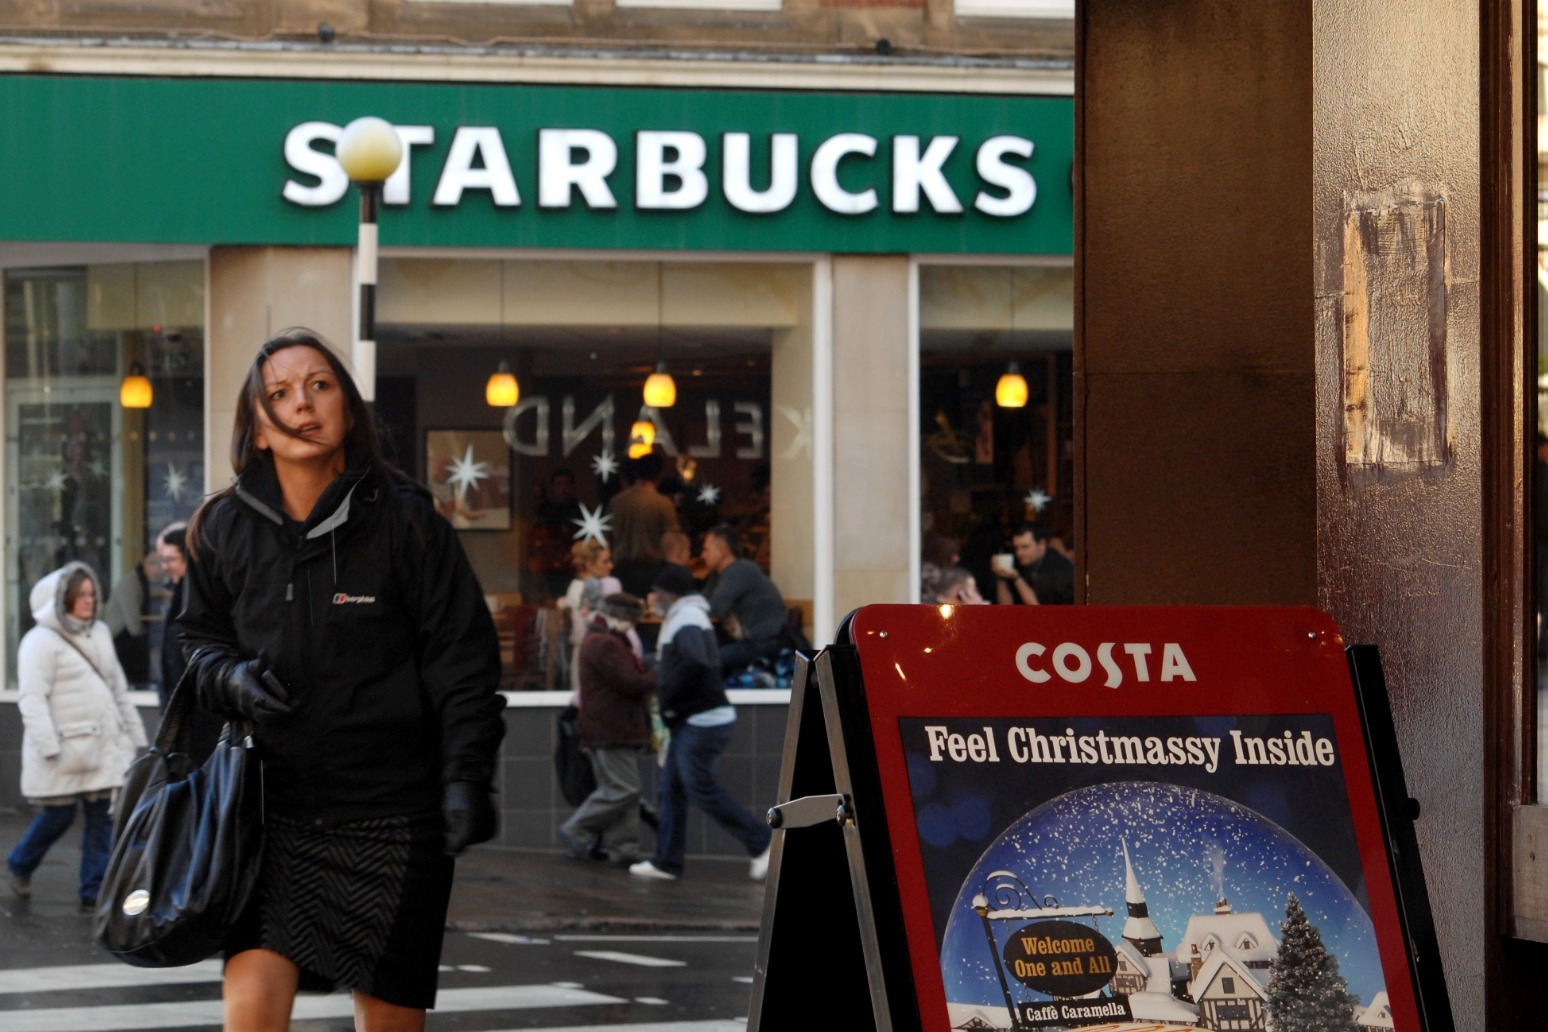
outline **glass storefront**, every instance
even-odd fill
[[[921,532],[922,539],[920,601],[933,601],[941,576],[955,566],[967,571],[985,600],[995,601],[997,579],[991,571],[991,555],[1008,552],[1017,527],[1038,522],[1050,533],[1049,544],[1073,559],[1073,280],[1070,266],[925,266],[919,272],[920,316],[919,376]]]
[[[613,499],[640,471],[629,452],[651,452],[649,478],[670,504],[696,564],[705,530],[725,522],[736,528],[745,554],[769,573],[791,608],[809,615],[813,592],[812,356],[812,268],[804,263],[429,258],[388,258],[381,263],[378,317],[378,411],[388,425],[400,463],[428,485],[455,526],[514,649],[508,687],[554,688],[553,607],[575,575],[569,555],[576,541],[598,532],[614,551],[625,586],[644,592],[649,583],[629,584],[630,567],[647,568],[653,556],[629,554]],[[676,395],[672,405],[646,405],[643,384],[658,369],[672,376]],[[516,403],[489,404],[485,386],[503,365],[516,378]]]
[[[38,578],[70,560],[87,562],[109,590],[134,572],[163,528],[192,514],[204,485],[204,266],[201,260],[8,269],[4,278],[5,340],[6,510],[7,656],[13,656],[18,637],[33,624],[27,597]],[[119,393],[125,377],[143,371],[152,391],[149,408],[124,408]],[[147,602],[152,650],[158,642],[161,584],[152,567]]]
[[[817,347],[817,266],[801,260],[423,256],[382,258],[379,290],[377,407],[398,462],[429,487],[455,526],[487,592],[507,645],[507,689],[561,688],[563,619],[554,610],[574,575],[571,548],[590,533],[618,547],[614,499],[636,473],[629,452],[648,450],[661,465],[650,477],[668,500],[695,564],[708,528],[726,522],[736,528],[745,554],[769,573],[810,638],[818,577],[813,558],[819,523],[813,408]],[[193,513],[204,487],[204,265],[202,260],[11,268],[5,273],[8,646],[31,624],[26,595],[37,578],[71,558],[92,563],[110,586],[131,573],[162,528]],[[1028,520],[1047,526],[1056,548],[1073,550],[1072,271],[1059,264],[925,264],[918,269],[920,566],[968,569],[985,599],[996,598],[989,556],[1008,551],[1014,530]],[[124,408],[119,386],[138,365],[153,384],[150,408]],[[673,405],[646,405],[642,386],[663,368],[676,384]],[[485,388],[502,367],[513,375],[519,396],[490,404]],[[1006,397],[998,388],[1009,375],[1025,383],[1024,399]],[[876,459],[906,476],[903,451]],[[156,616],[163,586],[153,583],[147,610]],[[845,340],[844,348],[885,348],[878,341]]]

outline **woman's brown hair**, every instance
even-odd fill
[[[301,437],[299,433],[275,417],[263,379],[263,367],[272,356],[291,347],[310,347],[325,360],[344,394],[349,425],[346,431],[346,447],[358,453],[364,452],[384,468],[392,468],[383,458],[381,437],[374,411],[364,400],[350,373],[334,351],[312,330],[295,326],[282,332],[262,345],[256,354],[238,395],[231,446],[232,471],[239,477],[253,463],[273,461],[272,456],[257,446],[258,410],[262,408],[269,426],[290,436]],[[234,494],[234,485],[207,498],[188,523],[186,539],[189,556],[196,555],[198,530],[205,514],[213,504]]]

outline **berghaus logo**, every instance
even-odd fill
[[[357,604],[368,604],[376,602],[376,597],[367,595],[351,595],[341,592],[334,595],[332,601],[334,605]]]

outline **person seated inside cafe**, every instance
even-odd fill
[[[777,586],[753,561],[742,557],[741,543],[735,528],[728,524],[719,524],[706,532],[700,555],[709,574],[703,592],[709,600],[711,618],[720,621],[722,630],[730,638],[720,648],[722,670],[729,673],[740,670],[762,659],[773,660],[778,654],[789,618],[787,606]]]
[[[1049,546],[1049,531],[1040,523],[1026,523],[1018,527],[1011,539],[1012,553],[1004,558],[997,556],[991,569],[996,578],[996,601],[1000,604],[1025,604],[1029,605],[1072,604],[1074,600],[1074,566],[1064,555]]]

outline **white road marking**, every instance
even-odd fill
[[[492,1032],[746,1032],[747,1024],[745,1018],[735,1019],[714,1019],[703,1021],[630,1024],[612,1023],[603,1025],[574,1026],[570,1025],[535,1028],[492,1030]]]
[[[210,983],[218,983],[222,980],[223,966],[217,959],[181,967],[157,969],[140,968],[121,963],[70,965],[13,969],[0,969],[0,994],[86,989]]]
[[[613,951],[576,951],[575,955],[595,959],[604,960],[647,967],[669,967],[688,966],[685,961],[677,960]]]
[[[508,933],[491,932],[487,933],[466,933],[469,937],[507,944],[534,945],[548,944],[548,939]]]
[[[683,942],[706,943],[735,943],[746,942],[755,943],[759,940],[757,935],[615,935],[593,934],[562,934],[553,936],[555,941],[572,942]]]
[[[131,1032],[142,1029],[185,1028],[221,1025],[223,1017],[220,999],[169,1003],[136,1003],[130,1007],[121,1002],[103,1006],[16,1010],[0,1010],[0,1026],[7,1032]],[[436,1010],[442,1012],[490,1011],[626,1003],[626,999],[583,990],[546,985],[440,990]],[[324,996],[305,995],[297,998],[292,1018],[296,1021],[347,1018],[354,1014],[351,997],[343,993]]]

